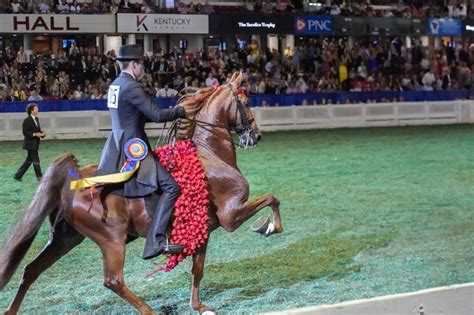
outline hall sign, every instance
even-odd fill
[[[209,15],[196,15],[174,14],[117,14],[117,31],[120,33],[142,33],[179,34],[209,34]]]
[[[108,33],[115,32],[115,17],[112,15],[64,15],[60,14],[52,15],[26,14],[0,14],[0,33],[68,33]]]

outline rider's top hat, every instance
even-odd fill
[[[116,58],[114,59],[121,61],[133,60],[137,60],[144,59],[144,52],[142,46],[137,44],[130,44],[128,45],[124,45],[119,48],[119,52]]]

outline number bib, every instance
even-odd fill
[[[118,100],[119,96],[120,86],[114,85],[110,85],[108,92],[107,99],[107,107],[117,109],[118,107]]]

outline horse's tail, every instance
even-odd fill
[[[72,154],[63,154],[54,161],[48,168],[30,204],[18,220],[15,226],[11,231],[9,236],[0,252],[0,291],[6,286],[30,247],[37,233],[46,217],[55,211],[70,204],[72,194],[68,186],[71,179],[67,169],[70,168],[77,172],[78,168],[78,162]]]

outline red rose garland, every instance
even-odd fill
[[[171,243],[176,244],[183,245],[185,248],[181,254],[173,255],[167,261],[166,266],[159,269],[148,274],[150,276],[158,272],[163,271],[169,272],[188,256],[192,255],[208,240],[208,223],[209,219],[208,210],[208,196],[207,183],[205,180],[205,173],[198,156],[197,150],[191,140],[177,141],[173,148],[169,145],[155,149],[155,153],[159,159],[161,164],[169,171],[181,189],[181,193],[175,204],[174,218],[172,223],[171,234]]]

